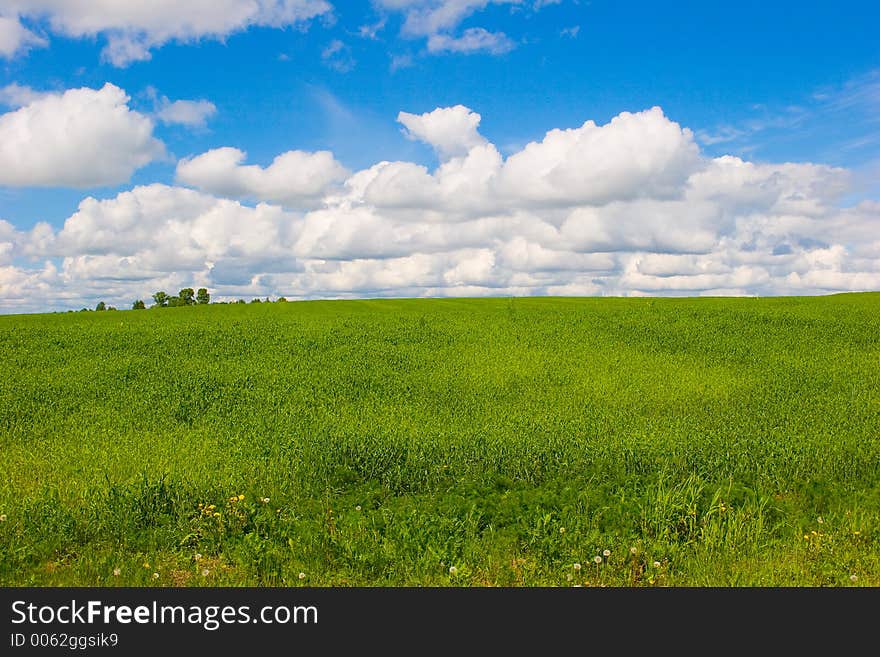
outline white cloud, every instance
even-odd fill
[[[34,288],[57,308],[93,306],[99,298],[124,308],[157,290],[206,285],[217,298],[284,296],[290,298],[378,296],[811,294],[880,288],[880,203],[869,200],[847,208],[841,205],[851,181],[846,170],[810,163],[753,163],[734,157],[709,158],[700,153],[690,132],[667,118],[659,108],[619,115],[603,126],[588,121],[579,128],[554,131],[506,158],[478,132],[480,116],[466,107],[457,106],[399,118],[409,133],[443,153],[434,170],[411,162],[381,162],[349,175],[328,152],[287,151],[268,166],[244,165],[245,153],[233,148],[216,149],[179,163],[178,180],[200,190],[157,184],[138,187],[105,200],[86,198],[59,230],[42,223],[26,232],[0,220],[0,305],[7,311],[33,309]],[[256,201],[254,208],[226,196]]]
[[[356,63],[351,53],[351,49],[345,43],[338,39],[334,39],[321,51],[321,57],[326,65],[342,73],[349,72],[355,67]]]
[[[491,6],[508,6],[512,9],[538,11],[547,5],[558,4],[556,0],[374,0],[374,4],[387,11],[401,13],[404,19],[401,31],[403,37],[413,39],[427,38],[427,50],[431,53],[455,53],[470,54],[483,52],[496,55],[508,52],[516,47],[516,42],[502,32],[491,32],[480,26],[469,27],[460,34],[455,34],[463,21]]]
[[[4,87],[0,88],[0,104],[16,109],[24,106],[51,94],[47,92],[41,92],[17,83],[12,83]]]
[[[431,34],[428,39],[428,51],[434,53],[450,52],[468,54],[483,52],[498,55],[509,52],[515,48],[515,43],[505,34],[501,32],[490,32],[482,28],[476,27],[465,30],[460,36],[456,37],[444,34]]]
[[[253,198],[293,207],[313,204],[321,199],[335,184],[343,181],[349,172],[328,151],[306,152],[297,150],[285,152],[274,159],[271,165],[264,168],[257,165],[243,165],[246,155],[243,151],[229,147],[215,149],[194,157],[182,160],[178,163],[176,175],[178,181],[211,193],[236,198]]]
[[[408,138],[422,141],[435,148],[444,159],[465,154],[473,148],[487,142],[477,131],[482,117],[461,104],[453,107],[435,109],[434,111],[418,115],[400,111],[397,119],[405,128],[405,134]]]
[[[578,203],[597,204],[646,196],[654,198],[672,198],[680,195],[687,177],[701,166],[698,148],[690,131],[667,119],[658,106],[646,111],[635,113],[623,112],[602,127],[589,120],[578,129],[550,130],[541,142],[530,143],[521,151],[509,157],[497,182],[503,194],[534,202],[568,204]]]
[[[455,29],[464,19],[492,4],[499,5],[519,5],[523,4],[522,0],[377,0],[376,5],[389,10],[403,12],[405,20],[403,28],[404,34],[416,36],[426,36]]]
[[[107,43],[103,52],[103,57],[118,67],[150,58],[150,50],[171,41],[190,42],[202,39],[222,39],[231,34],[255,26],[284,27],[298,24],[331,12],[332,6],[325,0],[169,0],[153,0],[149,3],[108,0],[4,0],[4,11],[8,17],[25,16],[36,19],[44,19],[53,33],[69,37],[86,38],[105,36]]]
[[[166,98],[156,113],[157,118],[164,124],[175,124],[201,128],[206,126],[207,120],[216,114],[216,106],[208,100],[179,100],[171,102]]]
[[[47,45],[47,41],[42,37],[29,30],[21,24],[17,17],[12,17],[0,15],[0,57],[11,58],[33,47],[43,47]]]
[[[128,107],[129,98],[123,90],[109,83],[97,90],[88,88],[72,89],[61,93],[39,94],[19,109],[0,115],[0,185],[15,186],[53,186],[86,187],[116,184],[126,182],[135,170],[164,155],[164,145],[153,136],[153,121]],[[28,100],[18,87],[19,100]]]

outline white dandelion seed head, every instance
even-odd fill
[[[306,574],[304,572],[300,572],[297,577],[301,580],[306,578]]]
[[[261,500],[262,503],[267,504],[270,502],[270,498],[268,497],[262,497]]]
[[[152,575],[153,579],[158,579],[160,575],[159,574],[158,572],[154,572]]]
[[[356,511],[361,511],[362,508],[361,505],[357,505],[355,508]]]
[[[653,563],[653,567],[655,568],[659,568],[661,567],[661,563],[658,561],[654,561]]]
[[[210,570],[206,568],[201,571],[202,576],[207,576],[210,574]]]
[[[854,574],[852,574],[849,579],[853,582],[855,582],[858,580],[858,576]]]
[[[611,552],[609,549],[605,549],[603,552],[603,554],[606,558],[610,556]]]
[[[596,556],[595,556],[593,560],[596,564],[600,564],[602,561],[602,557],[598,555]]]
[[[573,569],[576,571],[580,571],[582,567],[580,563],[574,563],[573,565]]]
[[[203,557],[204,556],[200,553],[196,553],[194,556],[194,558],[196,561],[200,561]]]
[[[449,574],[452,575],[456,575],[457,573],[458,572],[456,567],[454,566],[450,566],[449,569]]]
[[[636,547],[632,547],[630,548],[630,552],[632,555],[636,555],[638,552],[637,548]]]
[[[564,534],[566,530],[565,529],[564,527],[560,527],[559,532],[560,534]]]
[[[567,574],[566,579],[568,581],[572,581],[572,579],[573,579],[571,574]]]
[[[824,522],[824,521],[823,517],[819,516],[817,519],[817,521],[819,524],[823,524]]]
[[[121,569],[117,567],[118,568],[114,568],[113,573],[113,575],[118,577],[121,573]]]
[[[0,514],[0,522],[5,522],[7,519],[7,515],[5,514]]]

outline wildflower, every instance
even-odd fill
[[[143,565],[143,566],[145,569],[149,569],[150,568],[150,564],[147,562],[146,561]]]
[[[573,565],[573,569],[576,571],[580,571],[582,567],[580,563],[576,563],[574,564]]]
[[[259,500],[264,504],[268,504],[270,500],[271,499],[267,497],[263,497]]]
[[[118,577],[121,573],[121,569],[117,567],[118,568],[114,568],[113,573],[113,575]]]
[[[220,516],[222,515],[218,512],[214,512],[213,517],[218,518],[222,517]]]
[[[159,574],[158,572],[154,572],[152,576],[154,580],[155,579],[158,579],[160,575]]]
[[[853,531],[853,535],[858,536],[862,533],[859,531]]]
[[[361,505],[357,505],[355,508],[356,511],[361,511],[362,508]]]
[[[566,579],[566,580],[570,582],[573,579],[571,574],[567,574]]]
[[[605,549],[603,552],[603,554],[606,558],[610,556],[611,552],[609,549]]]
[[[858,576],[854,574],[850,575],[850,580],[851,582],[855,582],[858,580]]]
[[[457,568],[454,566],[450,566],[449,569],[449,574],[454,576],[455,575],[457,574]]]
[[[593,560],[596,564],[600,564],[602,561],[602,557],[598,555],[596,556],[595,556]]]
[[[237,498],[239,500],[237,501],[242,501],[245,499],[245,495],[243,494],[239,494]]]
[[[661,563],[658,561],[654,561],[653,563],[653,567],[657,569],[658,569],[661,567]]]
[[[7,519],[7,515],[5,514],[0,514],[0,522],[5,522]]]
[[[565,529],[564,527],[560,527],[559,532],[560,534],[564,534],[566,530]]]
[[[635,548],[634,546],[630,548],[630,552],[632,555],[636,555],[638,551],[636,547]]]
[[[204,556],[200,553],[196,553],[194,556],[195,561],[200,561],[203,557]]]
[[[304,572],[300,572],[297,577],[301,580],[305,579],[306,578],[306,574]]]
[[[207,576],[210,574],[210,570],[206,568],[201,571],[202,576]]]

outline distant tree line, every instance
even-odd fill
[[[211,303],[211,296],[207,288],[202,287],[196,291],[192,288],[182,288],[176,296],[169,295],[164,291],[157,291],[152,296],[153,303],[149,308],[157,308],[205,305]],[[118,310],[113,306],[108,306],[104,301],[100,301],[95,307],[95,311],[105,311]],[[137,298],[132,304],[132,310],[142,310],[147,308],[145,301]],[[216,304],[224,304],[228,303],[243,304],[247,303],[244,299],[239,299],[233,302],[212,302]],[[287,298],[283,296],[277,298],[275,302],[288,302]],[[249,303],[263,303],[261,298],[253,298]],[[266,296],[265,303],[272,303],[271,299]],[[88,311],[88,308],[81,308],[82,312]]]
[[[190,288],[184,288],[179,291],[178,295],[174,296],[170,296],[164,291],[157,291],[152,296],[154,303],[153,307],[174,307],[198,305],[204,305],[210,303],[210,294],[206,288],[199,288],[197,292]],[[136,300],[133,305],[133,309],[143,309],[145,306],[142,300]]]

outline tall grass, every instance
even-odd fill
[[[570,585],[880,585],[880,293],[813,298],[735,299],[585,299],[563,298],[350,301],[200,306],[159,310],[0,317],[0,585]]]

